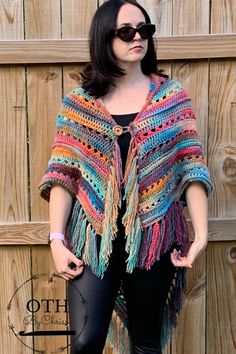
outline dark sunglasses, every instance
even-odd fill
[[[134,28],[129,26],[125,26],[120,28],[115,31],[114,30],[114,35],[115,35],[123,41],[125,42],[129,42],[133,40],[137,32],[138,32],[141,38],[145,40],[151,38],[155,32],[156,30],[155,25],[153,24],[147,23],[149,24],[144,24],[137,28]]]

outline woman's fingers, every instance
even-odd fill
[[[206,244],[195,241],[191,244],[191,246],[187,255],[188,256],[181,256],[181,252],[174,249],[174,250],[171,254],[171,260],[174,266],[179,267],[185,267],[192,268],[192,266],[194,262],[198,256],[204,249],[206,246]]]
[[[73,263],[75,262],[70,262],[68,265],[68,267],[67,274],[74,278],[80,275],[83,271],[83,262],[79,261],[81,262],[78,264]]]
[[[58,270],[59,275],[65,279],[66,280],[72,280],[76,277],[80,275],[83,271],[83,267],[79,267],[81,268],[77,270],[71,270],[69,267],[68,270],[64,271],[60,271]]]
[[[79,265],[75,264],[75,263],[68,260],[66,267],[61,268],[57,269],[59,273],[63,278],[67,280],[71,280],[80,275],[83,271],[83,262],[80,261]]]
[[[84,264],[83,261],[77,258],[72,254],[69,260],[68,266],[69,268],[69,272],[68,272],[71,276],[75,277],[79,275],[83,272],[83,268]]]
[[[62,242],[56,242],[57,240],[51,244],[51,248],[54,261],[57,270],[59,274],[63,279],[67,280],[71,280],[80,275],[83,271],[83,261],[79,259],[70,251],[64,246]]]
[[[83,265],[83,261],[79,259],[72,254],[71,255],[71,256],[69,260],[70,261],[69,266],[71,269],[75,270],[80,269]]]
[[[171,254],[171,260],[174,266],[179,267],[189,267],[188,258],[186,257],[181,256],[181,253],[179,252],[175,249],[174,250]]]
[[[59,273],[60,276],[67,281],[72,280],[72,278],[65,274],[60,273],[62,274]]]

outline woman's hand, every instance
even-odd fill
[[[171,254],[171,260],[174,266],[179,267],[183,267],[192,268],[192,266],[197,257],[201,254],[206,247],[207,243],[208,242],[202,242],[195,240],[191,245],[191,246],[188,252],[187,256],[181,256],[181,252],[174,249],[172,253]]]
[[[83,272],[83,262],[77,258],[76,257],[76,256],[65,247],[61,239],[54,239],[51,243],[51,250],[55,266],[60,276],[66,280],[72,280]]]
[[[199,182],[191,182],[186,189],[186,199],[190,216],[192,221],[195,237],[194,242],[192,243],[187,255],[188,256],[182,256],[180,251],[179,253],[175,248],[171,255],[171,260],[175,267],[186,267],[191,268],[195,260],[206,247],[208,238],[208,222],[207,201],[207,197],[205,188],[203,184]]]

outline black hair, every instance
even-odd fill
[[[96,97],[104,96],[108,92],[110,85],[115,86],[114,79],[125,75],[124,70],[118,66],[116,58],[112,50],[112,32],[114,32],[119,11],[122,5],[127,4],[131,4],[139,8],[144,15],[146,23],[152,23],[149,16],[144,8],[134,0],[108,0],[98,8],[93,17],[90,30],[90,62],[81,74],[82,80],[82,87],[87,90],[88,93]],[[155,48],[153,38],[149,38],[148,41],[147,53],[141,61],[141,67],[142,71],[146,76],[154,73],[167,77],[158,68]]]

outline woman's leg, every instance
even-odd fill
[[[161,336],[163,313],[164,308],[168,294],[175,272],[175,268],[171,262],[170,257],[170,251],[161,257],[159,261],[154,263],[150,270],[140,269],[135,269],[132,274],[125,274],[123,281],[124,292],[126,300],[127,306],[129,329],[129,333],[131,341],[132,353],[135,354],[161,354]]]
[[[103,278],[101,279],[95,276],[89,267],[85,266],[83,274],[71,282],[69,283],[68,290],[69,310],[71,330],[77,331],[71,338],[71,354],[102,354],[105,343],[114,304],[120,284],[120,272],[117,262],[113,258]]]

